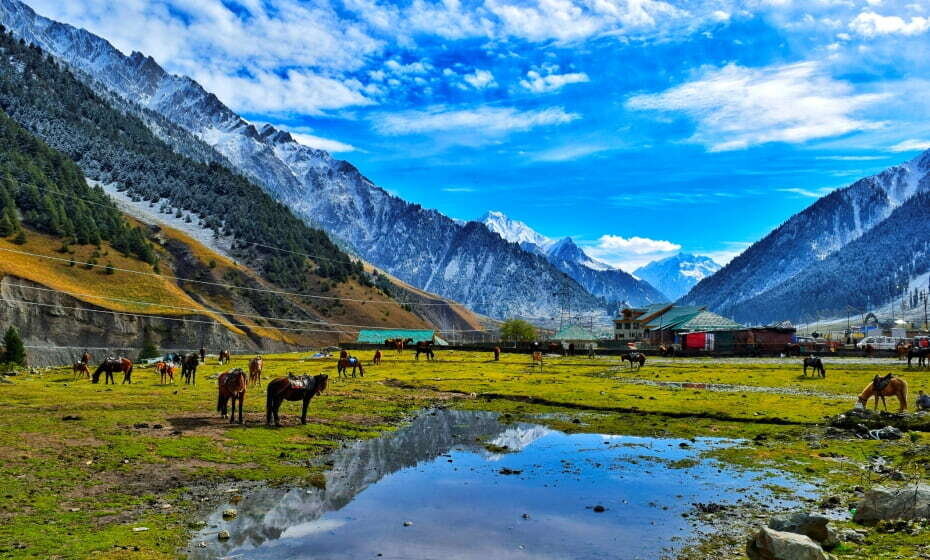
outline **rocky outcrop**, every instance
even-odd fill
[[[750,560],[830,560],[830,556],[814,541],[809,536],[788,532],[783,532],[764,527],[755,535],[749,539],[746,552]]]
[[[203,345],[208,348],[227,348],[244,352],[283,350],[293,349],[283,343],[268,339],[239,335],[211,322],[213,318],[203,315],[184,316],[185,322],[143,314],[118,314],[58,292],[28,290],[17,286],[43,287],[24,279],[5,275],[0,281],[0,330],[14,324],[20,331],[27,347],[27,359],[30,366],[62,365],[74,362],[83,349],[87,349],[97,357],[112,352],[135,357],[147,336],[162,350],[192,350]]]
[[[930,519],[930,485],[920,484],[896,488],[877,487],[867,492],[857,506],[854,521],[858,523],[869,524],[885,520],[909,520]]]
[[[829,519],[823,515],[801,512],[794,512],[773,517],[768,523],[768,527],[776,531],[794,533],[804,535],[810,538],[826,548],[832,548],[839,543],[838,534],[830,524]]]

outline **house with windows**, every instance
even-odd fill
[[[742,325],[699,306],[681,306],[668,303],[651,305],[640,308],[622,308],[615,320],[614,339],[620,341],[630,341],[645,340],[653,344],[676,344],[676,336],[686,333],[701,332],[730,331],[744,328]]]

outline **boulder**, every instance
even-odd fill
[[[857,505],[854,517],[854,522],[866,524],[875,523],[882,520],[907,520],[930,519],[930,485],[922,484],[895,488],[877,487],[867,492]]]
[[[746,553],[750,560],[830,560],[830,556],[817,543],[807,536],[794,533],[777,531],[764,526],[756,535],[750,537],[747,544]]]
[[[832,548],[840,542],[837,533],[829,524],[829,519],[825,516],[813,513],[797,512],[776,516],[770,519],[768,527],[776,531],[794,533],[808,536],[825,548]]]

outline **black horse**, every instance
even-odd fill
[[[818,373],[822,378],[826,378],[826,371],[823,363],[821,359],[817,357],[812,356],[803,359],[803,375],[806,376],[808,367],[811,367],[815,373]]]
[[[922,347],[911,347],[907,353],[907,363],[908,367],[911,367],[913,358],[918,358],[918,367],[923,367],[926,365],[928,357],[930,357],[930,348]]]
[[[425,354],[428,361],[431,361],[435,359],[435,356],[433,350],[433,341],[422,341],[416,343],[416,349],[415,360],[419,360],[419,357],[421,353]]]
[[[199,356],[195,353],[190,353],[183,357],[181,373],[185,380],[185,384],[196,384],[196,371],[199,364]]]
[[[291,376],[274,379],[267,384],[266,419],[268,425],[280,426],[279,415],[280,406],[284,400],[293,401],[302,400],[301,424],[306,424],[306,419],[309,403],[312,398],[326,389],[328,381],[328,376],[324,374],[320,374],[313,376],[306,375],[300,376]]]
[[[646,360],[645,355],[639,352],[631,352],[621,355],[621,365],[623,361],[628,361],[630,364],[630,369],[633,369],[635,362],[637,365],[637,369],[641,368],[645,364]]]

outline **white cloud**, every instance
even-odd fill
[[[913,139],[905,140],[887,148],[888,151],[893,152],[920,151],[930,149],[930,141]]]
[[[357,148],[349,144],[338,141],[317,136],[311,134],[290,132],[291,136],[299,143],[309,147],[333,153],[355,151]]]
[[[696,80],[679,85],[660,93],[636,95],[627,100],[626,107],[637,110],[680,111],[697,121],[697,128],[690,140],[707,146],[710,151],[732,150],[769,142],[801,143],[813,139],[835,136],[855,131],[878,128],[883,124],[854,118],[855,112],[888,96],[883,94],[856,94],[850,84],[830,78],[815,61],[753,69],[732,64],[719,68],[708,69]]]
[[[567,73],[563,74],[549,73],[544,75],[535,70],[531,70],[526,73],[526,79],[521,80],[519,83],[523,88],[536,93],[542,93],[555,91],[569,84],[590,82],[590,79],[586,73]]]
[[[880,15],[870,11],[866,11],[857,15],[849,24],[850,29],[866,37],[872,37],[897,34],[909,36],[925,33],[930,29],[930,19],[918,16],[912,18],[908,21],[901,17]]]
[[[789,188],[776,189],[780,192],[792,193],[803,197],[819,199],[833,191],[835,189],[828,187],[821,188],[819,189],[813,190],[802,188],[793,187]]]
[[[271,114],[298,112],[308,114],[320,114],[328,110],[357,106],[371,105],[375,102],[359,91],[361,84],[318,75],[308,71],[289,70],[283,76],[273,72],[258,72],[252,77],[235,76],[214,72],[198,72],[193,77],[231,107],[239,111],[273,113]]]
[[[469,187],[447,187],[440,189],[445,192],[456,193],[469,193],[476,192],[476,189]]]
[[[542,126],[562,125],[580,118],[579,114],[566,112],[561,106],[537,110],[520,111],[513,108],[488,107],[454,110],[441,105],[424,110],[413,110],[396,113],[380,114],[375,121],[375,128],[379,133],[387,135],[398,135],[453,131],[479,132],[488,135],[497,135],[513,132],[523,131]]]
[[[659,258],[670,256],[681,249],[681,245],[663,240],[657,240],[635,236],[628,238],[616,235],[606,234],[598,238],[595,243],[584,246],[585,251],[592,257],[628,271],[632,270]]]
[[[603,152],[611,149],[610,147],[600,144],[577,144],[575,145],[562,146],[541,151],[532,156],[533,161],[554,162],[571,161],[583,158],[594,154]]]
[[[476,69],[473,73],[464,75],[463,78],[467,83],[476,89],[483,89],[493,87],[495,87],[497,84],[493,75],[490,71],[480,69]]]

